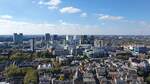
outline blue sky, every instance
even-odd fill
[[[102,34],[109,35],[113,34],[118,35],[128,35],[126,34],[135,35],[145,35],[149,34],[150,30],[150,10],[149,12],[150,6],[150,1],[148,0],[0,0],[0,34],[12,34],[15,32],[21,32],[25,34],[42,34],[46,33],[59,34],[95,34],[104,35]]]

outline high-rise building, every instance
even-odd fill
[[[18,33],[20,34],[14,33],[13,38],[13,42],[16,43],[23,43],[23,33]]]
[[[53,34],[52,40],[54,41],[58,40],[58,35],[56,33],[54,36]]]
[[[75,35],[73,35],[73,40],[76,40],[77,38],[77,36]]]
[[[88,36],[86,35],[82,35],[80,39],[80,44],[87,44],[88,42]]]
[[[66,35],[66,43],[69,44],[74,44],[74,37],[71,35]]]
[[[93,34],[92,37],[91,35],[88,41],[88,43],[94,46],[94,42],[95,38]]]
[[[94,46],[97,47],[103,47],[104,45],[104,41],[102,40],[98,40],[98,39],[94,41]]]
[[[35,51],[35,39],[33,37],[30,41],[30,45],[31,51]]]
[[[51,39],[51,37],[49,33],[46,33],[45,36],[45,41],[50,41]]]
[[[69,35],[68,36],[67,34],[65,38],[67,42],[69,39]]]

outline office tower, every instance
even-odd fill
[[[30,45],[31,51],[35,51],[35,39],[33,37],[30,41]]]
[[[23,34],[22,33],[16,34],[18,33],[14,33],[13,38],[13,42],[16,43],[23,43]]]
[[[65,37],[67,41],[69,40],[73,40],[74,38],[74,36],[72,35],[66,35]]]
[[[58,40],[58,35],[54,34],[56,35],[53,35],[52,40],[54,41]]]
[[[46,33],[45,36],[45,41],[50,41],[51,39],[51,37],[49,33]]]
[[[97,47],[103,47],[104,45],[104,41],[102,40],[95,40],[94,42],[94,46]]]
[[[92,37],[91,35],[88,41],[88,43],[94,46],[94,42],[95,38],[92,34]]]
[[[88,36],[86,35],[81,35],[80,42],[80,44],[88,44]]]
[[[73,41],[73,36],[69,35],[66,35],[66,41],[70,43],[74,42]]]
[[[65,35],[67,36],[65,37],[67,42],[69,39],[69,35]]]
[[[77,38],[77,36],[75,35],[73,35],[73,40],[76,40]]]

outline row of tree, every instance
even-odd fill
[[[19,51],[18,52],[12,53],[9,57],[7,56],[0,56],[0,63],[2,63],[9,60],[12,61],[18,61],[31,60],[38,58],[54,58],[56,57],[47,51],[40,52],[30,53],[26,53]]]
[[[24,78],[24,82],[23,80],[24,84],[31,84],[29,83],[33,84],[37,84],[38,82],[38,74],[36,70],[32,68],[20,68],[15,65],[9,65],[11,66],[7,67],[5,71],[4,70],[5,75],[8,79],[16,76],[23,76]]]

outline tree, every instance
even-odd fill
[[[13,54],[10,58],[10,60],[15,61],[20,61],[27,60],[31,60],[31,55],[27,53],[16,52],[18,53]]]
[[[38,75],[37,71],[33,69],[29,69],[26,74],[24,78],[24,84],[31,84],[29,83],[34,84],[38,84]]]
[[[140,76],[144,76],[144,70],[139,69],[137,72],[138,75]]]
[[[86,55],[83,55],[81,59],[83,60],[88,59],[90,58]]]
[[[61,75],[59,78],[59,80],[62,80],[63,82],[64,78],[65,80],[64,75]]]
[[[38,84],[38,76],[37,71],[32,68],[20,68],[15,65],[11,65],[7,68],[6,69],[4,72],[5,72],[5,76],[8,78],[10,78],[14,76],[25,76],[24,79],[24,84],[30,84],[30,83],[34,84]]]
[[[0,56],[0,63],[3,63],[7,61],[8,60],[10,60],[6,57],[2,56]]]
[[[49,70],[52,74],[56,74],[60,73],[61,69],[59,68],[52,68]]]
[[[52,63],[54,67],[54,68],[58,68],[61,67],[61,63],[62,64],[58,59],[54,58],[52,61]]]
[[[55,58],[55,56],[53,55],[51,55],[53,54],[48,51],[44,51],[42,52],[37,52],[36,55],[38,58]]]
[[[26,74],[22,72],[20,68],[19,68],[15,65],[11,65],[7,68],[6,68],[5,72],[4,70],[6,77],[8,77],[9,78],[15,76],[24,75]]]
[[[147,84],[150,84],[150,75],[147,77],[146,76],[145,82],[146,80]]]

